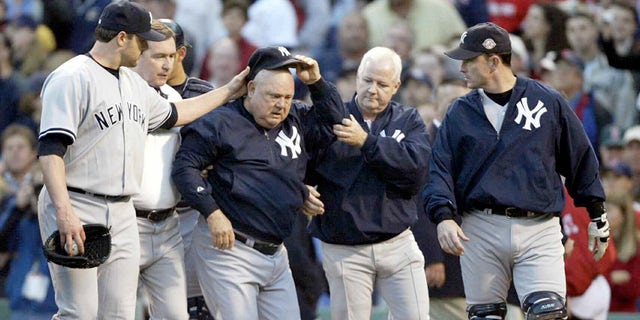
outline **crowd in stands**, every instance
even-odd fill
[[[442,53],[457,45],[466,28],[479,22],[492,21],[508,30],[512,37],[512,68],[517,75],[534,78],[562,93],[581,121],[600,161],[615,252],[609,265],[597,267],[598,285],[610,292],[609,312],[640,312],[640,120],[638,116],[640,108],[640,1],[626,0],[372,0],[135,0],[150,10],[155,18],[172,18],[181,25],[191,46],[184,64],[189,74],[207,80],[217,87],[225,84],[246,65],[250,55],[257,47],[277,45],[316,58],[324,78],[336,84],[344,100],[349,100],[354,96],[356,71],[364,52],[375,46],[385,46],[397,51],[403,62],[402,85],[394,100],[417,108],[431,132],[435,132],[453,100],[467,92],[457,61],[449,59]],[[40,251],[37,218],[37,194],[43,183],[35,158],[41,108],[40,91],[48,73],[75,55],[86,53],[94,41],[94,32],[100,12],[111,0],[0,0],[0,260],[1,296],[7,297],[15,319],[25,319],[24,315],[48,317],[56,311],[46,263]],[[446,276],[457,285],[434,276],[434,272],[459,272],[459,268],[444,268],[452,259],[433,260],[425,254],[433,301],[460,297],[461,280],[454,275]],[[314,306],[325,285],[302,286],[316,292],[304,293],[309,305]],[[297,278],[323,284],[322,271],[317,271],[313,280],[307,276]],[[563,218],[565,233],[571,238],[569,218]],[[295,92],[298,99],[307,99],[307,93],[301,90]],[[578,296],[585,294],[587,287],[572,293]]]

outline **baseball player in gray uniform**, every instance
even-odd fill
[[[609,229],[604,203],[605,196],[599,177],[597,159],[580,121],[559,93],[533,80],[514,76],[510,67],[511,47],[507,31],[492,23],[481,23],[470,28],[461,37],[459,47],[445,53],[451,58],[463,61],[460,69],[471,92],[453,102],[443,121],[434,144],[430,168],[430,180],[423,191],[425,209],[437,226],[438,240],[443,250],[460,256],[461,266],[469,319],[503,319],[506,313],[505,299],[512,279],[527,319],[566,319],[567,312],[565,305],[566,285],[559,216],[565,205],[562,176],[566,177],[565,186],[577,206],[586,207],[591,219],[588,234],[595,260],[600,259],[607,248]],[[455,223],[461,216],[462,224]]]
[[[52,72],[45,82],[42,94],[43,106],[38,151],[44,176],[45,187],[40,195],[38,211],[42,238],[46,239],[55,229],[59,230],[62,243],[70,253],[75,244],[82,255],[85,236],[82,224],[97,223],[108,225],[112,236],[112,246],[110,258],[96,269],[72,269],[53,264],[50,267],[58,310],[55,319],[134,319],[140,248],[139,237],[131,195],[139,193],[142,170],[146,132],[187,124],[242,92],[247,69],[237,75],[229,84],[200,97],[171,103],[161,97],[137,74],[128,68],[135,66],[141,53],[142,38],[152,42],[164,40],[165,36],[151,29],[151,16],[148,10],[128,1],[118,1],[110,4],[102,11],[95,33],[97,41],[88,54],[75,57]]]
[[[140,192],[132,197],[136,213],[140,239],[140,271],[139,280],[142,287],[148,293],[150,319],[172,319],[179,320],[188,318],[187,308],[184,257],[184,249],[180,231],[179,220],[175,209],[180,197],[170,178],[172,161],[179,145],[179,128],[159,129],[148,134],[145,141],[144,162]],[[133,70],[141,76],[148,84],[169,101],[178,101],[183,99],[178,92],[166,84],[168,78],[172,70],[176,53],[176,46],[173,32],[161,22],[154,20],[151,28],[167,36],[166,40],[154,42],[148,41],[138,61],[137,66]]]

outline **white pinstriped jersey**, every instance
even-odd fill
[[[110,195],[131,195],[138,192],[142,173],[145,140],[147,133],[160,127],[171,115],[171,108],[169,102],[158,95],[138,74],[127,68],[121,66],[118,79],[87,55],[80,55],[68,61],[52,72],[46,80],[42,92],[43,107],[40,132],[40,138],[52,133],[64,134],[73,140],[63,158],[65,163],[67,184],[91,192]]]

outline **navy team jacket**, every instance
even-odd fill
[[[358,109],[354,99],[346,105],[349,113],[354,115],[360,124],[369,134],[363,146],[358,148],[336,140],[327,149],[321,150],[314,160],[312,172],[309,176],[317,183],[321,199],[325,206],[325,214],[314,217],[310,226],[311,234],[323,241],[329,243],[350,245],[380,242],[395,236],[413,225],[417,219],[416,197],[426,182],[431,151],[424,123],[415,109],[392,102],[373,122],[370,131]]]
[[[291,233],[294,214],[302,214],[300,209],[309,192],[303,182],[308,158],[307,150],[330,142],[335,138],[332,132],[332,125],[341,121],[344,116],[340,97],[333,84],[320,80],[309,87],[314,107],[294,102],[286,119],[276,127],[268,130],[256,124],[252,116],[243,106],[244,99],[238,99],[216,109],[182,129],[182,142],[173,164],[172,177],[187,204],[207,217],[217,209],[221,209],[235,229],[266,241],[280,242]],[[205,182],[200,172],[210,165],[214,166]]]
[[[423,192],[424,208],[435,224],[473,208],[488,208],[498,206],[516,207],[535,212],[560,214],[565,204],[561,175],[567,178],[565,184],[576,205],[583,206],[593,201],[603,201],[605,196],[599,177],[597,159],[580,121],[559,93],[531,79],[517,78],[501,129],[498,134],[486,117],[479,92],[475,90],[456,100],[450,108],[442,124],[433,147],[429,180]]]

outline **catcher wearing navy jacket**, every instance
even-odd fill
[[[586,207],[591,219],[588,230],[590,247],[597,261],[601,258],[608,244],[609,228],[603,202],[605,197],[598,173],[598,161],[580,122],[560,94],[532,80],[514,76],[510,66],[511,47],[507,31],[494,24],[482,23],[468,29],[461,37],[459,47],[446,53],[451,58],[463,61],[460,69],[471,92],[455,101],[447,113],[434,144],[430,168],[430,178],[423,195],[426,210],[437,227],[439,242],[445,252],[460,255],[469,319],[499,319],[506,314],[505,300],[510,281],[514,282],[527,319],[565,319],[567,315],[565,304],[566,288],[559,216],[565,204],[561,175],[566,177],[565,185],[577,206]],[[463,215],[461,228],[453,219],[456,215]]]
[[[393,50],[377,46],[364,54],[357,73],[355,98],[345,106],[351,117],[333,128],[338,140],[319,152],[313,172],[321,199],[324,204],[324,214],[314,216],[311,225],[311,233],[322,241],[323,265],[331,292],[331,318],[336,319],[369,319],[371,315],[371,298],[374,287],[378,286],[393,319],[429,319],[429,298],[423,256],[409,228],[417,221],[416,196],[426,182],[428,163],[431,151],[425,125],[416,109],[400,105],[389,100],[400,86],[401,59]],[[312,203],[308,203],[308,211],[316,209]]]
[[[316,60],[302,56],[293,57],[284,47],[269,47],[256,50],[251,56],[246,96],[227,104],[216,112],[212,112],[182,131],[183,141],[174,161],[173,178],[186,203],[201,213],[193,235],[191,249],[195,252],[196,268],[207,306],[216,310],[222,319],[300,319],[300,314],[294,284],[283,239],[291,233],[295,214],[302,214],[301,209],[310,192],[303,182],[308,159],[308,149],[316,147],[315,143],[329,143],[335,138],[331,130],[332,125],[341,121],[344,115],[339,94],[333,85],[322,80]],[[294,93],[294,80],[288,69],[296,66],[297,77],[309,87],[314,105],[310,106],[292,101]],[[201,176],[200,171],[211,165],[215,166],[206,179]]]

